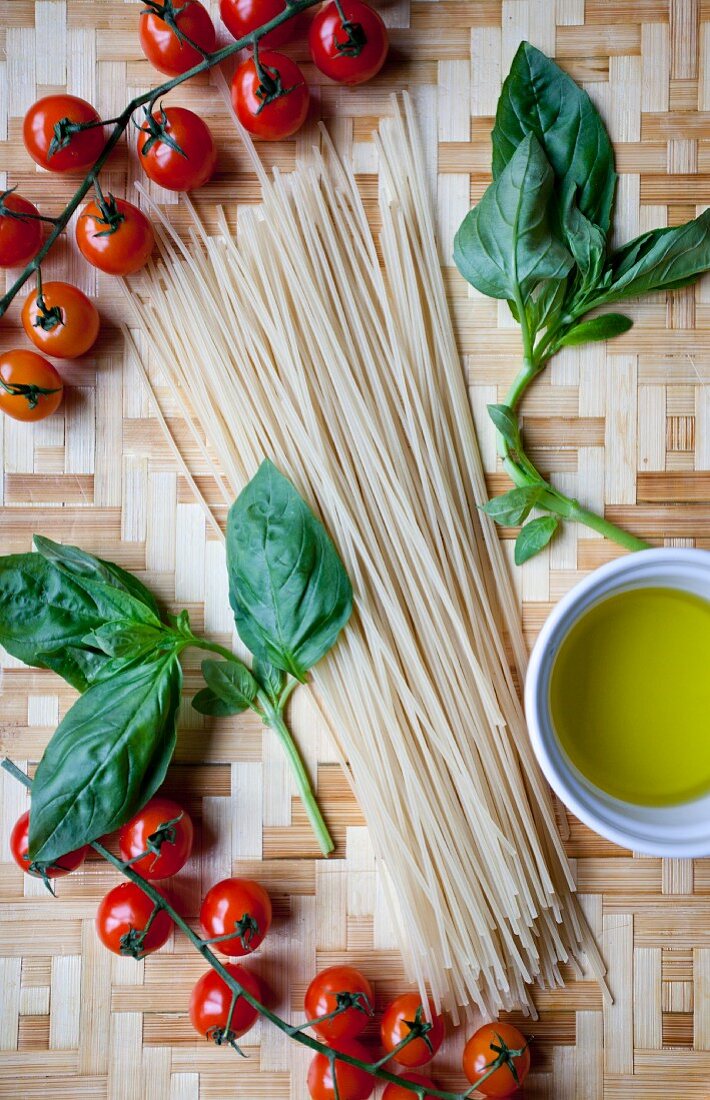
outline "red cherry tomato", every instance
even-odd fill
[[[15,823],[10,835],[10,845],[12,856],[19,867],[28,874],[45,879],[60,877],[70,873],[82,864],[88,852],[88,846],[72,851],[50,863],[29,860],[29,811],[25,811]]]
[[[378,73],[385,61],[388,50],[388,38],[387,31],[379,13],[361,0],[342,0],[342,7],[346,22],[342,21],[334,2],[327,3],[313,19],[309,32],[309,46],[313,62],[317,68],[332,80],[349,85],[356,85],[369,80]]]
[[[63,129],[67,120],[73,123],[100,123],[100,117],[91,105],[78,97],[63,94],[45,96],[33,104],[26,113],[23,125],[23,138],[26,149],[32,158],[42,167],[58,173],[83,173],[95,163],[104,146],[103,126],[99,125],[92,128],[71,134],[57,133]]]
[[[522,1033],[514,1026],[503,1022],[485,1024],[473,1034],[465,1046],[463,1057],[463,1070],[471,1084],[477,1084],[487,1074],[496,1060],[500,1061],[499,1067],[480,1085],[479,1090],[487,1097],[508,1097],[515,1093],[524,1082],[530,1069],[530,1054],[527,1042]]]
[[[402,995],[390,1004],[383,1016],[381,1023],[381,1035],[382,1043],[386,1051],[390,1052],[411,1033],[411,1029],[407,1022],[414,1022],[419,1010],[423,1022],[426,1018],[422,1010],[422,1003],[419,994],[408,993]],[[394,1060],[407,1067],[418,1067],[431,1060],[442,1044],[445,1034],[443,1018],[435,1014],[433,1005],[430,1001],[430,1011],[433,1027],[427,1032],[428,1045],[422,1037],[414,1039],[393,1056]]]
[[[226,27],[235,39],[240,39],[252,31],[272,20],[284,10],[283,0],[220,0],[220,15]],[[260,40],[260,45],[266,48],[277,48],[293,40],[303,24],[300,16],[296,16],[283,23]]]
[[[332,1013],[338,1006],[336,994],[341,993],[359,994],[358,1003],[361,1007],[352,1007],[332,1019],[313,1025],[313,1030],[328,1042],[333,1042],[345,1038],[354,1038],[362,1033],[372,1015],[374,1006],[374,993],[371,984],[359,970],[348,966],[333,966],[322,971],[312,980],[306,992],[304,1002],[306,1015],[309,1020]]]
[[[131,865],[144,879],[157,880],[169,877],[180,871],[191,855],[194,833],[191,819],[178,803],[163,797],[154,797],[133,818],[123,826],[119,834],[119,847],[123,861],[131,861],[143,851],[151,853]],[[162,844],[156,843],[162,838]]]
[[[201,906],[200,921],[205,938],[211,939],[233,932],[233,936],[217,944],[218,949],[226,955],[240,957],[251,953],[259,947],[268,931],[272,920],[272,906],[268,893],[256,881],[234,878],[229,878],[219,882],[208,891]]]
[[[217,972],[211,969],[200,978],[193,989],[190,1001],[189,1012],[192,1025],[199,1033],[220,1043],[233,1039],[238,1039],[250,1030],[258,1016],[258,1011],[243,998],[238,998],[230,1022],[229,1011],[232,1001],[232,992],[227,984]],[[225,968],[254,998],[263,1003],[261,983],[258,978],[245,967],[239,964],[226,964]]]
[[[100,270],[113,275],[130,275],[145,266],[152,252],[155,242],[153,230],[149,221],[139,208],[123,199],[116,199],[109,195],[105,204],[108,217],[94,200],[86,206],[78,219],[76,227],[76,239],[79,249],[86,260]]]
[[[192,111],[179,107],[169,107],[155,111],[151,117],[153,121],[146,119],[141,126],[138,141],[139,160],[148,177],[156,183],[171,191],[189,191],[203,186],[213,174],[217,159],[217,151],[211,132],[205,122]],[[172,143],[176,144],[182,152],[178,152]]]
[[[145,57],[161,72],[170,76],[180,75],[203,61],[202,55],[185,41],[181,41],[171,25],[147,6],[139,17],[139,38]],[[175,24],[183,34],[207,53],[214,52],[216,40],[213,23],[205,7],[197,0],[187,0],[173,7]]]
[[[397,1085],[393,1083],[389,1083],[386,1087],[382,1096],[382,1100],[412,1100],[417,1094],[412,1091]],[[403,1074],[403,1079],[415,1084],[418,1084],[433,1089],[437,1087],[431,1079],[422,1075],[414,1073]],[[430,1100],[426,1095],[424,1100]]]
[[[38,219],[39,212],[31,202],[11,191],[4,191],[0,196],[0,268],[26,265],[36,254],[42,242],[42,223]],[[24,217],[14,217],[13,214],[24,215]]]
[[[53,366],[46,359],[34,352],[21,349],[14,349],[0,354],[0,410],[14,419],[27,422],[40,421],[53,413],[61,403],[63,392],[63,384],[61,378]]]
[[[141,937],[154,910],[153,901],[134,882],[127,882],[113,888],[101,901],[96,915],[96,927],[99,938],[109,950],[120,955],[132,955],[139,958],[158,950],[168,939],[173,926],[172,917],[164,910],[160,910],[152,921],[145,937]],[[164,898],[169,897],[163,891],[159,891]]]
[[[96,307],[82,291],[70,284],[62,282],[47,282],[42,285],[42,307],[38,301],[38,291],[34,290],[25,300],[22,310],[22,324],[29,339],[42,351],[57,358],[72,359],[84,355],[95,342],[99,329],[99,316]]]
[[[341,1061],[335,1061],[335,1074],[331,1068],[330,1060],[325,1054],[317,1053],[310,1063],[307,1080],[308,1089],[312,1100],[336,1100],[335,1082],[337,1082],[339,1100],[367,1100],[372,1094],[376,1081],[373,1076],[360,1068]],[[335,1049],[366,1062],[371,1061],[372,1057],[365,1047],[356,1040],[347,1040],[343,1039],[332,1045]]]
[[[307,117],[309,102],[309,91],[299,66],[285,55],[271,51],[259,52],[259,61],[267,83],[262,84],[253,58],[244,61],[235,72],[231,88],[232,103],[242,125],[251,133],[265,140],[278,140],[291,136],[299,129]],[[275,94],[282,88],[282,94]]]

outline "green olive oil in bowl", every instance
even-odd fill
[[[569,760],[587,780],[614,798],[642,806],[673,806],[710,793],[710,601],[691,592],[671,587],[636,587],[605,596],[588,608],[563,638],[552,665],[549,682],[549,711],[554,731]]]

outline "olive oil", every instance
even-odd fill
[[[569,759],[588,780],[611,795],[634,804],[662,806],[684,802],[710,792],[710,601],[681,590],[669,588],[636,588],[610,596],[590,608],[571,629],[554,660],[550,683],[550,707],[554,730]]]

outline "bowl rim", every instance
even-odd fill
[[[529,659],[524,692],[525,713],[533,751],[549,785],[576,817],[596,833],[631,851],[662,857],[693,858],[710,855],[710,793],[680,805],[703,810],[702,819],[707,812],[707,825],[698,831],[689,824],[686,836],[678,826],[671,827],[668,811],[677,811],[679,807],[642,807],[617,799],[596,787],[580,773],[566,756],[556,737],[549,714],[547,692],[552,656],[573,626],[592,604],[597,593],[600,600],[633,585],[623,583],[641,577],[655,567],[661,572],[666,568],[676,581],[683,571],[707,573],[707,593],[710,600],[710,551],[695,548],[663,547],[636,552],[613,559],[586,575],[564,595],[553,608],[539,633]],[[663,581],[657,575],[645,584],[641,578],[637,587],[658,587]],[[647,821],[641,828],[631,815],[642,810]],[[675,584],[669,586],[695,591],[690,585]],[[554,749],[547,743],[550,738],[555,742]],[[584,789],[584,799],[579,796],[579,788]],[[618,586],[608,584],[618,580]]]

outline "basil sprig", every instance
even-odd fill
[[[549,544],[562,518],[582,522],[630,549],[643,549],[647,545],[558,491],[542,477],[524,452],[516,410],[527,387],[559,348],[616,337],[631,328],[631,319],[617,312],[587,316],[590,312],[642,294],[671,290],[688,285],[710,266],[710,210],[684,225],[650,231],[614,251],[609,248],[616,178],[612,146],[602,120],[586,92],[541,51],[524,41],[516,54],[500,95],[492,138],[492,182],[477,206],[465,217],[454,241],[454,259],[463,277],[487,296],[506,300],[521,329],[524,363],[503,404],[488,406],[498,432],[498,451],[515,487],[483,508],[497,523],[523,524],[534,507],[544,513],[523,526],[516,545],[515,560],[520,564]]]
[[[223,659],[202,662],[206,687],[193,698],[194,707],[206,715],[233,715],[251,707],[278,735],[292,763],[298,788],[324,854],[332,850],[333,843],[319,809],[308,776],[284,717],[288,696],[311,668],[334,644],[352,609],[352,592],[348,576],[327,533],[288,480],[266,462],[231,510],[228,535],[230,589],[238,630],[255,655],[253,670],[226,648],[193,634],[186,610],[174,618],[162,615],[152,592],[131,574],[78,548],[35,536],[35,553],[0,557],[0,645],[26,664],[55,671],[82,693],[61,721],[40,761],[33,784],[30,826],[30,859],[50,862],[120,826],[142,806],[162,784],[176,745],[178,712],[182,683],[181,654],[188,646],[216,652]]]

